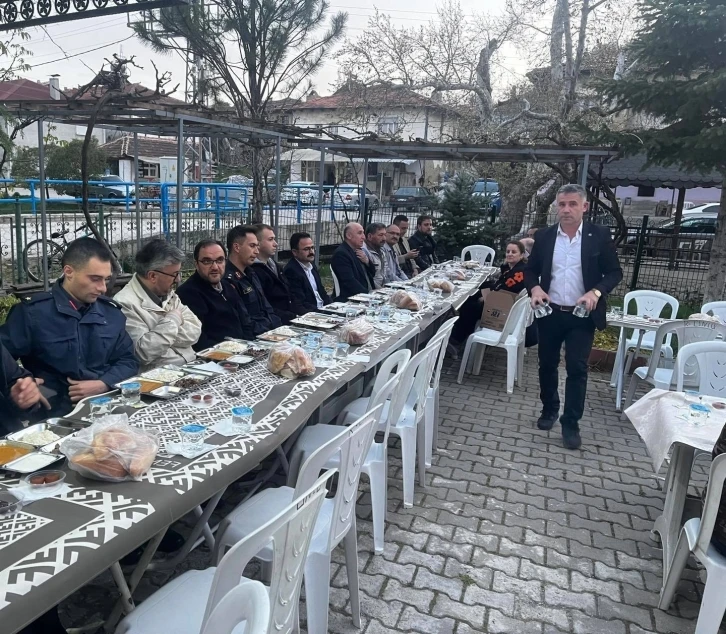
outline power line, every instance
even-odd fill
[[[134,37],[133,35],[128,36],[128,37],[112,42],[107,43],[72,55],[54,60],[32,65],[32,68],[36,68],[42,66],[55,63],[80,56],[88,53],[103,49],[104,48],[124,42]]]

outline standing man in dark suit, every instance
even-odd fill
[[[525,273],[525,284],[530,294],[533,309],[548,301],[553,313],[538,320],[540,397],[544,408],[536,426],[542,430],[551,430],[559,415],[558,374],[561,347],[564,341],[567,374],[564,411],[560,418],[564,448],[577,450],[581,445],[579,423],[584,411],[587,383],[588,359],[593,341],[595,328],[603,330],[606,326],[606,297],[622,279],[623,275],[609,228],[582,221],[588,206],[586,190],[578,185],[567,184],[559,189],[556,200],[559,223],[538,231]],[[588,317],[578,317],[572,312],[577,305],[582,305],[590,312]]]
[[[360,293],[367,293],[374,288],[373,277],[375,270],[374,265],[365,254],[362,248],[365,241],[365,234],[362,225],[355,223],[348,223],[344,229],[344,242],[336,250],[332,258],[331,267],[339,285],[339,292],[336,298],[337,301],[345,302],[350,297]]]
[[[318,271],[314,264],[315,254],[315,249],[312,238],[308,233],[301,232],[292,234],[290,241],[290,245],[293,258],[288,262],[283,271],[289,286],[293,310],[299,315],[315,311],[332,302],[324,287]]]
[[[258,224],[253,226],[256,230],[259,247],[259,253],[252,267],[263,291],[265,297],[272,307],[274,312],[285,325],[289,324],[291,319],[295,318],[296,314],[293,310],[288,284],[282,273],[281,269],[273,258],[277,250],[278,246],[273,228],[266,224]]]

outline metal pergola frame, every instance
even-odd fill
[[[234,122],[228,118],[201,113],[187,105],[177,106],[162,103],[129,101],[113,104],[114,112],[100,112],[96,118],[94,127],[134,133],[134,184],[137,192],[139,188],[138,163],[138,132],[177,138],[177,197],[176,240],[177,246],[181,246],[182,216],[182,205],[185,159],[185,137],[233,138],[241,141],[260,140],[273,141],[276,149],[276,195],[274,221],[275,231],[278,232],[280,200],[280,156],[282,139],[293,139],[292,135],[281,126],[251,124]],[[93,100],[64,101],[50,99],[33,101],[21,100],[8,100],[1,103],[7,114],[20,120],[37,121],[39,160],[39,185],[43,268],[43,286],[46,291],[49,286],[47,260],[47,220],[44,157],[45,153],[43,125],[45,121],[83,126],[87,126],[95,113]],[[141,212],[139,196],[135,196],[135,207],[137,226],[141,224]],[[141,239],[137,231],[137,243]]]

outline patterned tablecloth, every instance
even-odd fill
[[[379,325],[368,343],[357,348],[354,353],[370,357],[367,363],[344,360],[331,368],[319,369],[313,377],[289,381],[268,373],[264,359],[243,367],[239,372],[212,379],[203,389],[216,395],[216,404],[204,411],[178,400],[156,402],[132,415],[131,423],[158,430],[163,441],[178,440],[178,427],[192,420],[208,426],[228,416],[230,408],[241,403],[255,407],[254,430],[250,435],[230,438],[210,432],[206,441],[218,447],[194,460],[160,454],[141,482],[107,483],[86,480],[73,471],[67,470],[68,493],[30,503],[11,519],[0,522],[0,633],[13,634],[137,547],[251,470],[288,438],[339,388],[448,314],[452,305],[459,305],[475,292],[490,271],[478,271],[476,276],[458,286],[440,310],[415,315],[411,321]],[[241,398],[229,398],[224,389],[231,384],[242,388]],[[8,478],[0,479],[0,490],[17,485],[19,481]]]

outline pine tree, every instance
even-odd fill
[[[629,62],[634,69],[622,78],[601,82],[600,86],[618,109],[636,114],[655,123],[617,135],[616,140],[629,152],[646,152],[650,162],[663,165],[679,165],[687,169],[709,172],[715,170],[726,176],[726,0],[641,0],[641,25],[631,46]],[[710,263],[705,294],[706,301],[723,299],[726,286],[726,185],[721,190],[720,210],[710,257]]]
[[[449,257],[458,256],[464,247],[476,244],[490,246],[501,252],[501,242],[507,233],[506,229],[490,222],[491,217],[486,199],[472,195],[474,180],[466,176],[459,176],[451,181],[444,191],[444,196],[438,208],[441,214],[436,224],[436,239],[441,250]]]

